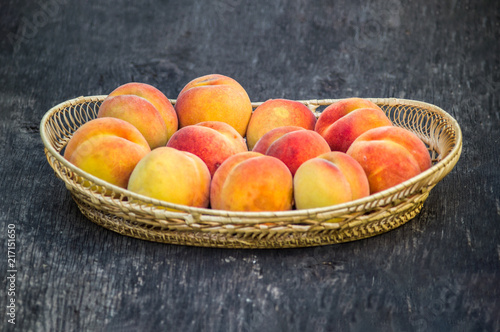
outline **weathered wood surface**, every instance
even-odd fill
[[[0,291],[0,330],[37,331],[460,331],[500,331],[500,119],[499,106],[500,2],[496,1],[303,1],[131,1],[5,0],[0,5],[0,190],[2,197],[0,206],[2,253],[0,272],[3,282]],[[157,86],[172,99],[189,80],[208,73],[221,73],[239,80],[255,102],[278,97],[294,99],[360,97],[398,97],[425,101],[440,106],[457,119],[462,128],[464,139],[462,156],[454,170],[434,188],[420,215],[409,223],[389,233],[366,240],[314,248],[278,250],[225,250],[158,244],[121,236],[95,225],[80,214],[61,181],[55,178],[44,156],[38,125],[44,113],[59,102],[82,95],[106,94],[121,83],[140,80]],[[15,296],[9,296],[8,224],[16,225]],[[15,297],[15,327],[8,322],[8,302]]]

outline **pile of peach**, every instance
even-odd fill
[[[323,207],[358,199],[394,186],[417,175],[431,166],[430,156],[424,143],[410,131],[394,126],[381,109],[370,101],[358,98],[343,99],[326,107],[318,117],[301,102],[283,99],[270,99],[254,109],[244,88],[235,80],[226,76],[213,74],[194,79],[181,90],[174,106],[160,90],[148,84],[134,82],[122,85],[108,95],[99,108],[97,118],[82,125],[74,134],[66,146],[64,157],[79,168],[103,180],[136,193],[172,203],[190,206],[235,211],[277,211]]]

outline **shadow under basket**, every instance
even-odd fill
[[[419,213],[432,188],[452,170],[460,157],[462,146],[462,135],[458,123],[447,113],[438,107],[427,103],[410,100],[387,98],[366,98],[380,106],[395,126],[403,127],[414,133],[427,145],[434,166],[417,176],[386,190],[352,202],[321,208],[275,212],[236,212],[189,207],[152,199],[112,185],[85,172],[65,160],[61,153],[75,131],[83,124],[97,117],[99,107],[106,95],[75,98],[64,102],[50,109],[44,116],[39,127],[46,156],[57,177],[62,179],[82,213],[94,223],[123,235],[150,241],[182,245],[229,248],[287,248],[325,245],[346,242],[371,237],[394,229],[406,223]],[[321,109],[338,99],[300,100],[319,117]],[[254,108],[262,103],[253,103]]]

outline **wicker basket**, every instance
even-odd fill
[[[396,186],[356,201],[323,208],[277,212],[234,212],[197,208],[173,204],[142,196],[109,184],[85,172],[71,164],[62,157],[61,152],[74,132],[84,123],[96,117],[99,106],[106,96],[78,97],[62,103],[50,109],[41,120],[40,130],[46,156],[57,177],[63,180],[82,213],[92,221],[108,229],[124,235],[151,241],[174,244],[213,247],[236,248],[285,248],[323,245],[346,242],[366,238],[392,230],[414,218],[420,211],[432,188],[451,171],[459,159],[462,147],[462,135],[459,125],[448,113],[433,105],[417,101],[398,99],[369,99],[380,106],[396,126],[405,127],[419,136],[428,147],[433,163],[432,167],[419,175]],[[322,108],[336,101],[332,99],[301,101],[319,116]],[[174,208],[180,212],[173,212],[164,208]],[[253,103],[254,108],[261,103]]]

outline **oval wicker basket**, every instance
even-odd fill
[[[99,106],[106,96],[81,97],[66,101],[50,109],[44,116],[39,126],[46,156],[57,177],[62,179],[82,213],[90,220],[103,227],[121,234],[150,241],[184,245],[231,248],[285,248],[323,245],[346,242],[366,238],[392,230],[414,218],[420,211],[432,188],[452,170],[460,157],[462,146],[462,135],[459,125],[450,115],[438,107],[424,102],[391,98],[381,99],[367,98],[380,106],[396,126],[403,127],[418,135],[428,148],[434,164],[430,169],[396,186],[356,201],[323,208],[277,212],[234,212],[197,208],[173,204],[142,196],[112,185],[85,172],[65,160],[61,153],[74,132],[84,123],[96,117]],[[322,108],[336,101],[336,99],[302,100],[318,117]],[[180,212],[173,212],[165,208],[174,208]],[[260,103],[252,103],[256,108]]]

